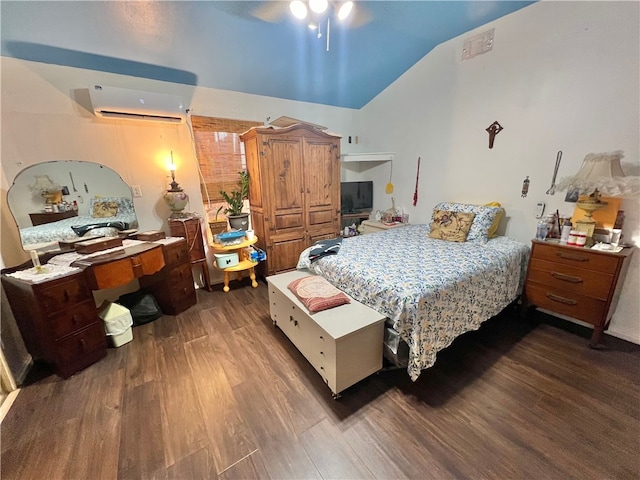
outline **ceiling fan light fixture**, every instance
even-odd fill
[[[352,11],[354,5],[353,1],[345,1],[339,8],[338,13],[338,17],[340,20],[344,20],[349,17]]]
[[[313,31],[317,29],[318,27],[317,25],[313,23],[309,23],[308,26],[309,29]]]
[[[295,17],[299,19],[304,19],[307,15],[307,8],[305,4],[300,0],[295,0],[290,2],[290,10]]]
[[[309,0],[309,6],[312,11],[319,14],[325,12],[328,6],[328,0]]]

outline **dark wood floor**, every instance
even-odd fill
[[[412,384],[404,370],[383,371],[344,391],[341,399],[335,401],[321,379],[269,318],[266,285],[261,282],[256,290],[233,281],[230,293],[198,291],[199,305],[176,317],[167,316],[135,329],[133,342],[108,351],[107,358],[65,381],[35,368],[29,385],[22,389],[1,427],[1,474],[3,479],[58,479],[335,478],[367,478],[628,479],[640,477],[640,347],[606,336],[604,350],[587,349],[589,331],[570,331],[552,323],[527,323],[510,310],[484,324],[479,331],[466,334],[439,355],[438,363]]]

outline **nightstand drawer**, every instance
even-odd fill
[[[596,325],[601,324],[607,312],[607,302],[602,300],[565,290],[560,290],[547,287],[533,283],[527,282],[526,287],[526,293],[527,301],[539,308],[545,309]]]
[[[549,244],[536,243],[534,247],[533,255],[532,259],[539,259],[561,264],[568,265],[574,268],[580,268],[610,274],[615,274],[618,264],[618,259],[609,255],[603,254],[593,251],[577,248],[565,247]]]
[[[572,267],[561,263],[551,263],[553,262],[533,258],[530,263],[528,277],[528,281],[534,282],[546,286],[551,289],[560,289],[598,298],[603,300],[607,299],[611,288],[614,276],[590,270]]]

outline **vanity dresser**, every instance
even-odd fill
[[[139,278],[141,285],[150,285],[155,292],[162,292],[157,299],[163,313],[175,315],[185,310],[196,303],[195,291],[192,278],[188,247],[185,238],[169,238],[154,242],[145,242],[83,257],[72,262],[70,266],[44,265],[45,272],[40,275],[34,273],[34,269],[24,266],[3,270],[1,278],[5,294],[28,351],[33,358],[46,361],[57,375],[66,378],[94,363],[106,356],[106,339],[103,323],[97,312],[93,291],[121,286]]]

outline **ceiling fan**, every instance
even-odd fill
[[[249,13],[260,20],[273,23],[279,22],[288,15],[306,23],[319,39],[324,36],[326,40],[326,50],[329,52],[331,27],[332,23],[337,23],[351,27],[360,27],[372,21],[372,15],[366,7],[360,3],[348,0],[333,1],[325,0],[293,0],[288,2],[278,1],[272,1],[260,2],[251,9]]]

